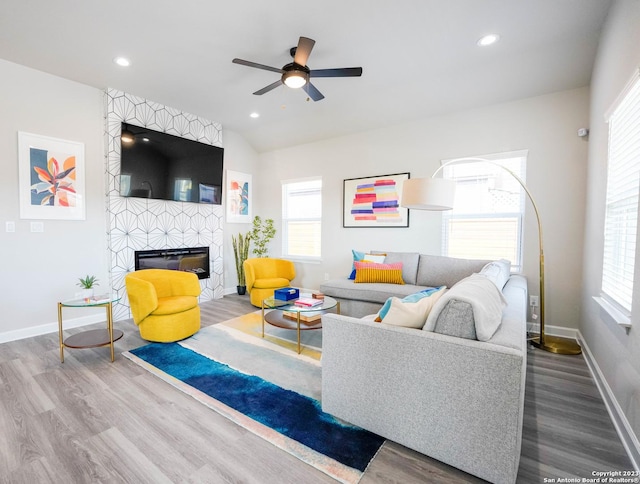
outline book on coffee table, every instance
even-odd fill
[[[324,301],[320,299],[316,299],[311,297],[301,297],[296,300],[294,304],[298,306],[305,307],[312,307],[320,305],[322,305]]]
[[[322,311],[311,311],[309,312],[304,312],[300,313],[300,321],[309,323],[318,321],[321,319]],[[296,320],[297,322],[298,313],[297,311],[283,311],[283,316],[289,319]]]

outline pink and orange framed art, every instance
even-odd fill
[[[42,219],[81,220],[85,219],[85,200],[84,143],[70,141],[23,132],[18,132],[20,219]]]
[[[395,174],[360,178],[345,179],[343,186],[343,227],[347,228],[358,227],[409,227],[409,210],[400,206],[403,181],[410,178],[410,173],[399,173]]]

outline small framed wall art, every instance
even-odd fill
[[[248,174],[227,170],[226,185],[226,223],[251,223],[252,201],[251,191],[252,189],[252,176]]]
[[[388,175],[348,179],[344,179],[343,192],[343,227],[347,228],[360,227],[409,227],[409,210],[400,206],[403,181],[409,179],[410,173],[400,173]]]
[[[22,132],[18,132],[20,219],[42,219],[85,220],[85,179],[84,144],[82,143]]]

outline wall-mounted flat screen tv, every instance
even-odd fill
[[[223,164],[224,152],[223,148],[140,127],[122,122],[121,135],[121,158],[120,195],[124,197],[135,197],[221,205],[222,196]]]

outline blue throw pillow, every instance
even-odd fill
[[[437,292],[445,288],[447,286],[441,286],[439,287],[432,287],[428,288],[416,293],[409,295],[402,299],[402,303],[415,303],[423,298],[428,297]],[[378,313],[376,320],[384,320],[391,306],[392,298],[388,298]]]

